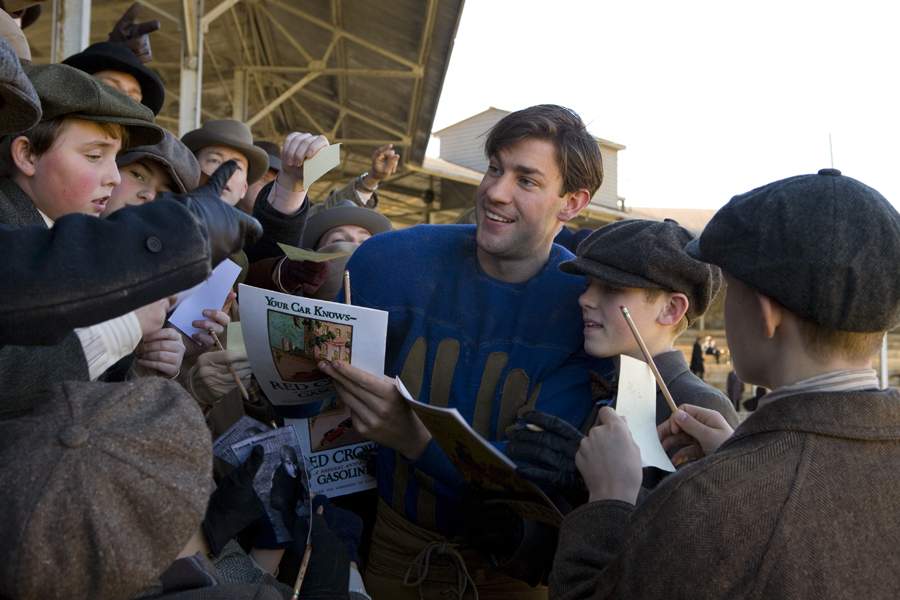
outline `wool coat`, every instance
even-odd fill
[[[551,597],[568,600],[592,598],[675,599],[683,598],[726,599],[864,598],[868,600],[896,599],[900,588],[900,469],[900,393],[894,389],[884,391],[809,393],[779,399],[753,413],[715,453],[665,479],[638,507],[619,501],[590,502],[565,517],[550,582]]]

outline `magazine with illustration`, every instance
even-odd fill
[[[388,312],[270,291],[242,284],[239,288],[242,330],[248,357],[254,376],[269,400],[275,405],[319,404],[318,414],[309,418],[284,420],[295,430],[308,465],[310,489],[313,494],[320,493],[333,497],[373,488],[376,480],[369,472],[368,458],[376,445],[354,430],[349,410],[338,401],[332,381],[317,366],[321,360],[340,360],[372,373],[383,374]]]
[[[500,498],[523,517],[556,526],[561,524],[563,516],[557,507],[538,486],[520,476],[513,461],[474,430],[455,408],[437,407],[415,401],[398,376],[395,383],[402,396],[408,401],[412,409],[430,432],[434,440],[454,464],[467,483],[490,495]]]

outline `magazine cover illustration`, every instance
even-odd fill
[[[268,338],[276,371],[283,381],[296,382],[308,382],[321,379],[326,376],[318,369],[318,363],[322,360],[351,362],[352,336],[353,326],[348,324],[339,324],[308,317],[303,317],[271,309],[267,311]]]

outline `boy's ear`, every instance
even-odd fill
[[[784,314],[784,310],[780,304],[767,296],[756,292],[757,299],[760,307],[760,314],[762,319],[763,333],[767,339],[773,338],[776,331],[782,323]]]
[[[676,292],[668,295],[668,299],[662,307],[656,321],[661,325],[668,326],[677,325],[685,315],[689,307],[689,300],[685,294]]]
[[[558,219],[563,222],[567,222],[573,219],[587,206],[591,199],[591,195],[587,189],[580,189],[565,195],[565,200],[558,214]]]
[[[28,138],[24,136],[18,136],[11,142],[10,149],[10,154],[16,168],[26,176],[31,177],[35,175],[37,158],[32,150],[31,144]]]

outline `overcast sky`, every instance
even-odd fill
[[[772,180],[829,166],[828,134],[832,135],[835,167],[879,190],[900,208],[900,24],[893,2],[804,1],[702,2],[467,0],[434,124],[435,131],[492,106],[512,110],[546,101],[566,105],[580,113],[593,134],[628,146],[619,155],[619,192],[630,206],[719,207],[732,196]]]

